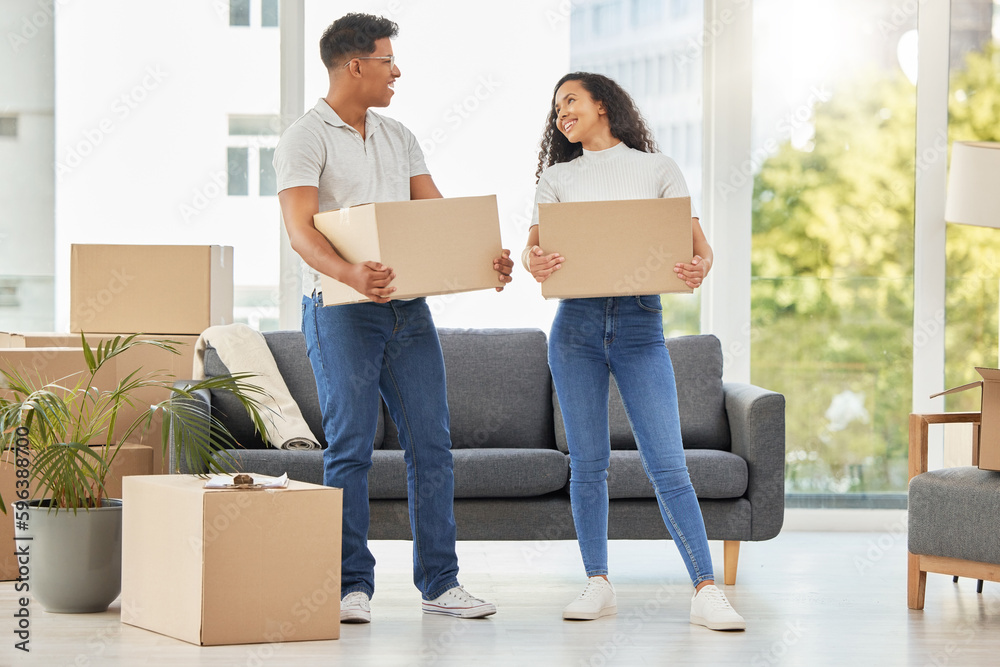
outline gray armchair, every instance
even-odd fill
[[[979,424],[981,413],[942,413],[938,414],[911,414],[909,425],[908,560],[908,608],[924,609],[926,578],[928,572],[1000,582],[1000,472],[980,469],[974,465],[928,471],[928,433],[930,424],[965,423]]]

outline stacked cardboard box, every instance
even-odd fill
[[[25,339],[23,335],[5,332],[0,331],[0,349],[17,348],[21,348],[25,347]]]
[[[116,336],[142,332],[144,339],[169,339],[178,343],[179,356],[153,346],[139,346],[117,358],[101,376],[107,386],[141,367],[143,373],[168,374],[179,380],[191,378],[195,342],[202,331],[211,326],[233,322],[233,247],[217,246],[72,245],[71,252],[71,282],[70,327],[73,332],[86,332],[87,342],[92,348]],[[0,338],[0,368],[15,369],[50,382],[86,371],[80,334],[31,333]],[[151,388],[136,392],[137,407],[124,407],[116,436],[148,406],[169,398],[169,390]],[[165,470],[161,444],[162,427],[158,419],[139,441],[154,448],[153,473]],[[8,349],[11,343],[23,349]]]
[[[74,332],[140,332],[148,334],[199,334],[210,326],[233,323],[233,248],[229,246],[76,245],[71,246],[71,286],[70,330]]]
[[[0,368],[13,370],[44,382],[62,380],[72,386],[83,376],[87,369],[79,334],[24,334],[27,347],[18,349],[0,349]],[[173,354],[166,350],[150,345],[139,346],[106,363],[98,377],[98,388],[103,390],[137,369],[143,373],[169,374],[180,381],[191,377],[194,348],[197,336],[184,336],[141,336],[145,339],[168,339],[177,342],[176,348],[180,354]],[[125,428],[149,406],[167,399],[170,393],[168,389],[146,388],[135,392],[134,396],[139,399],[134,406],[123,406],[114,436],[120,438]],[[162,423],[159,414],[145,434],[136,433],[131,439],[138,443],[151,446],[154,452],[153,473],[165,472],[165,457],[161,447]],[[114,338],[117,334],[87,334],[87,342],[93,349],[102,341]]]

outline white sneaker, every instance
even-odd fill
[[[580,596],[568,605],[563,612],[563,620],[593,620],[603,616],[609,616],[617,614],[616,595],[614,589],[608,580],[600,576],[589,578],[587,586]]]
[[[370,599],[366,593],[359,591],[355,591],[345,596],[341,601],[340,619],[342,623],[370,623],[371,619],[370,606]]]
[[[463,618],[479,618],[491,615],[496,613],[496,608],[494,604],[475,597],[470,594],[460,585],[447,591],[436,599],[422,602],[423,613],[448,615]]]
[[[733,609],[722,590],[713,584],[704,587],[692,597],[690,620],[691,624],[702,625],[713,630],[746,630],[746,624],[745,619]]]

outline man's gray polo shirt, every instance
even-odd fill
[[[428,173],[420,146],[414,135],[398,121],[377,114],[369,109],[366,115],[365,138],[341,119],[322,97],[315,106],[298,119],[282,134],[275,152],[273,162],[276,171],[278,191],[293,187],[308,186],[318,187],[319,210],[322,212],[366,203],[410,200],[410,177]],[[305,294],[320,290],[319,274],[302,261],[302,287]]]

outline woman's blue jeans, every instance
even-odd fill
[[[689,476],[682,444],[675,380],[663,333],[660,296],[571,299],[561,301],[551,330],[548,358],[566,430],[571,464],[570,491],[574,521],[587,576],[608,574],[607,531],[609,505],[607,479],[610,456],[609,419],[608,415],[609,379],[612,375],[620,392],[646,474],[653,484],[663,520],[683,559],[694,585],[714,578],[703,518]]]
[[[359,590],[373,597],[375,560],[367,544],[369,521],[368,472],[371,466],[381,395],[398,430],[406,464],[410,522],[413,539],[414,582],[425,600],[434,599],[457,584],[456,528],[453,511],[454,483],[444,365],[438,334],[424,298],[383,304],[363,303],[323,307],[322,294],[302,298],[302,324],[309,358],[315,375],[327,446],[324,455],[324,485],[343,488],[342,596]]]

